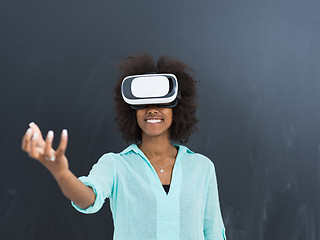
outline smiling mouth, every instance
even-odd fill
[[[153,124],[159,123],[163,121],[163,119],[145,119],[145,122]]]

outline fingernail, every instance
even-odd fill
[[[32,129],[30,128],[28,128],[27,133],[29,136],[32,132]]]
[[[55,156],[49,157],[45,156],[45,158],[44,156],[45,160],[50,161],[54,161],[55,160]]]
[[[30,124],[29,122],[29,127],[31,127],[36,123],[32,122]]]
[[[55,133],[51,130],[49,131],[48,132],[48,136],[47,134],[48,138],[52,138],[54,134]]]
[[[62,134],[65,136],[67,136],[68,133],[66,129],[63,129]]]
[[[32,139],[35,139],[33,140],[37,139],[38,135],[36,132],[32,137]]]

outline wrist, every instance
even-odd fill
[[[70,170],[69,172],[69,169],[65,169],[65,170],[58,172],[52,172],[53,177],[55,178],[58,183],[62,181],[64,181],[64,179],[66,179],[69,174]]]

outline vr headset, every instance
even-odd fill
[[[178,82],[176,76],[173,74],[145,74],[141,75],[134,75],[125,77],[122,82],[121,89],[122,96],[125,102],[129,104],[133,109],[142,109],[146,108],[150,105],[156,105],[161,108],[162,107],[172,108],[176,106],[181,96],[178,90]]]

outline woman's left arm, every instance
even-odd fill
[[[215,170],[213,163],[212,165],[212,170],[210,178],[209,176],[209,181],[208,190],[205,209],[204,222],[204,230],[203,228],[205,239],[208,240],[226,240],[225,231],[225,229],[221,213],[219,200],[217,182]]]

